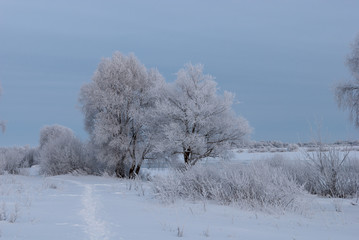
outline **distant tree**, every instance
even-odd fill
[[[338,104],[340,108],[346,109],[350,111],[350,117],[356,127],[359,127],[359,34],[351,46],[352,50],[351,53],[348,55],[346,63],[349,68],[351,73],[353,77],[353,80],[341,83],[335,88],[335,92],[336,98]]]
[[[52,140],[56,138],[60,138],[62,136],[74,136],[73,131],[70,129],[66,127],[60,125],[54,124],[56,125],[51,125],[45,126],[41,129],[40,134],[40,141],[39,139],[40,144],[40,148],[41,148]]]
[[[198,161],[207,157],[217,157],[221,154],[230,149],[238,147],[243,143],[244,137],[250,133],[250,128],[247,121],[244,118],[236,116],[232,109],[234,98],[233,93],[225,92],[223,96],[217,94],[217,84],[212,76],[203,74],[203,66],[188,64],[177,73],[177,78],[174,84],[170,85],[158,107],[158,115],[162,120],[156,121],[162,125],[161,137],[162,143],[157,145],[157,150],[161,152],[167,152],[173,155],[181,155],[186,165],[194,165]]]
[[[134,55],[124,56],[119,52],[115,52],[111,58],[103,59],[99,65],[90,83],[86,84],[81,88],[80,101],[85,118],[85,125],[93,143],[97,148],[98,159],[106,163],[107,166],[115,172],[117,177],[128,177],[132,178],[139,173],[143,160],[148,158],[153,149],[152,133],[155,129],[152,126],[151,122],[153,118],[155,103],[159,95],[158,93],[164,81],[161,75],[155,70],[147,70],[137,59]]]

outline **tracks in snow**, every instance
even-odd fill
[[[108,231],[106,227],[106,222],[98,218],[97,214],[96,216],[96,212],[98,209],[98,204],[96,200],[93,196],[93,190],[94,186],[89,184],[82,184],[85,189],[83,195],[82,199],[83,209],[81,210],[81,214],[85,220],[86,224],[85,230],[91,240],[109,240]]]
[[[54,179],[74,184],[82,188],[83,192],[81,195],[81,202],[83,207],[80,212],[80,214],[86,224],[84,230],[88,237],[87,239],[94,240],[110,240],[110,233],[108,229],[108,225],[106,221],[102,220],[97,213],[99,212],[101,204],[95,195],[95,184],[85,184],[78,181],[71,180],[58,178]]]

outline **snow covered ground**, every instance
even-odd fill
[[[251,151],[247,149],[241,152],[235,151],[233,152],[233,156],[231,157],[232,161],[237,161],[246,162],[256,160],[271,159],[269,158],[282,157],[283,159],[298,160],[303,160],[305,157],[306,148],[300,148],[296,151],[290,152],[289,151],[283,152],[251,152]],[[358,159],[359,157],[359,151],[357,150],[353,150],[349,151],[349,157],[354,159]],[[343,147],[342,146],[343,154],[344,154],[347,148]]]
[[[177,239],[181,237],[185,239],[317,239],[358,239],[359,233],[359,206],[354,204],[356,199],[328,199],[310,196],[306,200],[309,206],[301,213],[290,213],[260,212],[244,210],[234,206],[222,206],[209,202],[190,202],[180,201],[173,204],[164,205],[155,198],[148,182],[121,180],[109,177],[83,176],[75,176],[67,175],[52,177],[46,177],[38,176],[34,170],[27,176],[4,175],[0,176],[0,215],[2,219],[0,223],[0,239],[57,240],[85,239],[96,240],[122,239],[126,240],[135,239]]]

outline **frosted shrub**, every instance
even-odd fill
[[[324,196],[337,197],[348,197],[356,195],[359,189],[359,159],[346,159],[347,152],[332,148],[327,151],[320,151],[318,147],[316,150],[304,152],[305,160],[288,160],[279,155],[273,157],[265,160],[271,168],[279,168],[294,179],[298,185],[302,185],[310,193]]]
[[[53,133],[48,135],[41,132],[41,136],[47,136],[44,141],[40,141],[41,145],[39,153],[41,172],[47,175],[57,175],[64,174],[72,172],[83,172],[90,173],[91,169],[86,161],[87,155],[84,146],[81,141],[76,138],[73,134],[72,131],[64,127],[60,128],[54,125],[55,131],[48,127],[45,127],[42,131]],[[61,131],[62,128],[65,131]]]
[[[64,174],[83,168],[84,164],[83,161],[82,144],[76,139],[72,137],[67,138],[65,137],[61,137],[53,140],[46,144],[42,149],[40,154],[41,164],[40,162],[41,170],[44,174],[51,175],[55,175]]]
[[[323,148],[320,144],[315,151],[304,153],[307,163],[306,167],[307,177],[305,183],[306,189],[312,193],[325,196],[338,197],[347,197],[355,195],[359,189],[359,162],[357,159],[349,160],[349,150],[332,147]]]
[[[0,148],[0,174],[4,174],[5,172],[11,174],[17,174],[20,172],[20,168],[23,167],[28,167],[28,163],[26,160],[26,156],[31,149],[27,147],[12,147],[8,148]]]
[[[277,154],[270,158],[265,159],[266,163],[272,168],[277,168],[286,173],[286,175],[295,180],[298,185],[302,186],[306,186],[306,185],[313,174],[309,168],[308,170],[308,167],[305,161],[301,160],[286,159],[281,155]]]
[[[359,160],[347,161],[340,169],[325,168],[322,173],[321,171],[314,168],[310,169],[310,174],[307,174],[308,178],[305,187],[307,190],[314,194],[323,195],[321,196],[339,197],[344,198],[354,196],[359,192]]]
[[[344,165],[342,171],[339,172],[337,182],[337,188],[341,196],[345,197],[358,196],[359,192],[359,159],[349,159]]]
[[[302,188],[290,177],[285,172],[278,168],[274,168],[263,162],[257,162],[253,164],[247,165],[222,164],[219,166],[212,165],[208,166],[201,165],[195,166],[185,171],[178,171],[173,174],[163,178],[158,178],[153,180],[153,188],[158,197],[165,202],[173,202],[178,199],[203,200],[213,200],[221,204],[238,204],[242,206],[248,206],[252,208],[262,208],[273,207],[285,210],[287,209],[294,210],[301,208],[301,196],[303,192]]]
[[[289,144],[287,147],[287,151],[292,152],[298,151],[299,150],[299,146],[296,144]]]

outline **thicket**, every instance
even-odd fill
[[[323,196],[344,198],[348,197],[357,196],[359,192],[359,159],[355,158],[350,158],[350,154],[349,150],[339,147],[325,147],[322,145],[317,147],[315,151],[304,151],[300,160],[286,160],[280,156],[267,160],[270,166],[282,169],[294,178],[299,185],[303,185],[304,187],[309,193]]]
[[[90,147],[84,144],[75,136],[71,130],[65,127],[57,125],[45,126],[40,133],[40,146],[38,150],[37,149],[41,172],[47,175],[57,175],[71,173],[75,173],[91,174],[96,173],[99,167],[91,154]]]
[[[280,168],[271,167],[267,162],[263,161],[246,165],[236,164],[200,165],[184,170],[178,170],[166,177],[158,177],[153,180],[153,189],[157,197],[164,202],[173,202],[179,199],[196,200],[210,200],[224,205],[235,204],[246,207],[266,209],[275,208],[294,211],[303,209],[302,197],[304,193],[303,187],[297,183],[293,177],[288,172],[284,171]]]
[[[34,163],[34,150],[29,147],[9,147],[7,148],[0,148],[0,174],[8,173],[11,174],[18,174],[22,168],[31,167]]]
[[[303,159],[298,160],[286,159],[279,155],[268,159],[257,160],[248,164],[234,163],[201,164],[188,168],[177,169],[166,176],[156,177],[152,180],[154,194],[162,201],[168,203],[183,199],[194,201],[214,201],[223,205],[232,204],[259,209],[277,209],[295,211],[302,211],[304,206],[303,197],[305,193],[313,194],[322,196],[339,198],[358,197],[359,191],[359,159],[349,159],[349,153],[335,147],[325,151],[319,149],[315,152],[303,152]]]

